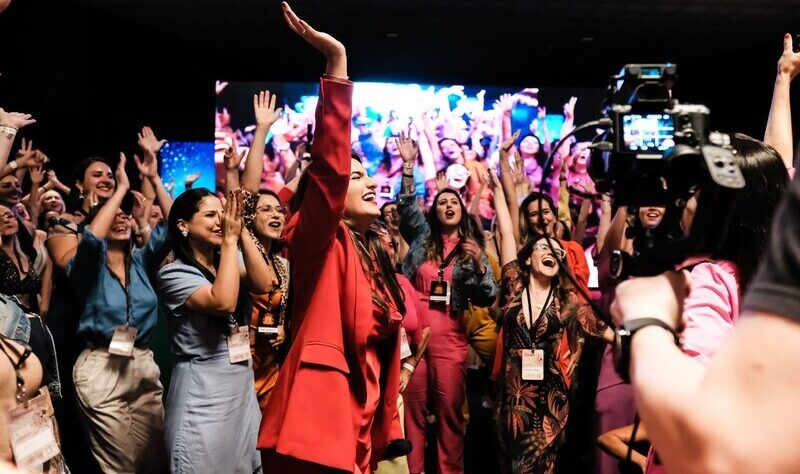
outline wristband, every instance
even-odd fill
[[[17,170],[19,166],[17,162],[17,160],[13,160],[8,163],[9,167],[13,170]]]
[[[17,133],[18,129],[14,127],[6,125],[0,125],[0,133],[4,134],[8,137],[6,138],[12,139]]]
[[[638,318],[627,321],[624,326],[617,329],[616,334],[616,339],[615,368],[623,381],[630,384],[629,370],[631,354],[631,342],[633,337],[639,330],[649,326],[657,326],[667,331],[673,336],[676,346],[681,347],[683,342],[680,333],[661,320],[654,318]]]
[[[406,362],[405,361],[402,365],[402,367],[406,369],[411,373],[413,374],[415,367],[412,365]]]

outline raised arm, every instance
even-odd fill
[[[398,200],[399,228],[404,241],[411,243],[422,233],[429,232],[429,228],[416,199],[416,191],[413,174],[415,167],[415,161],[419,148],[405,133],[401,133],[397,139],[399,151],[403,162],[401,191]]]
[[[510,94],[502,94],[495,102],[495,108],[501,112],[501,140],[506,141],[512,136],[511,121],[511,114],[517,98]]]
[[[332,243],[344,210],[346,194],[350,179],[351,151],[350,147],[353,85],[347,79],[347,63],[345,47],[332,36],[315,30],[305,22],[297,17],[285,1],[283,5],[284,16],[290,28],[310,44],[323,53],[327,60],[326,75],[320,80],[320,97],[317,105],[315,138],[312,148],[312,159],[315,164],[308,171],[308,185],[303,195],[296,227],[292,235],[292,247],[302,249],[307,255],[314,255],[325,251]]]
[[[513,227],[514,237],[515,242],[520,242],[519,227],[519,204],[516,197],[516,187],[514,183],[513,173],[509,161],[509,153],[519,135],[519,129],[515,133],[501,143],[499,151],[500,173],[500,181],[502,185],[502,190]]]
[[[256,122],[256,127],[243,174],[241,180],[241,185],[243,189],[256,193],[259,191],[264,164],[264,155],[266,138],[270,128],[280,117],[282,110],[279,108],[275,109],[277,95],[270,95],[269,91],[263,91],[253,97],[253,105]]]
[[[784,46],[783,53],[778,62],[777,73],[774,86],[771,106],[766,128],[764,142],[774,147],[780,154],[787,168],[791,168],[793,164],[793,142],[790,100],[790,83],[800,71],[800,53],[793,52],[791,35],[787,33],[784,37]]]
[[[222,316],[227,316],[235,311],[239,294],[240,280],[237,244],[243,227],[240,201],[235,194],[228,194],[225,205],[222,221],[223,239],[220,251],[220,258],[214,283],[200,288],[191,295],[186,301],[186,307],[191,311]]]
[[[14,112],[7,112],[0,107],[0,171],[7,166],[10,153],[16,135],[20,129],[37,121],[32,118],[30,114],[26,114]]]
[[[503,188],[496,174],[493,171],[484,179],[488,180],[493,192],[493,196],[496,214],[496,222],[497,226],[496,233],[498,242],[500,262],[502,266],[517,259],[517,246],[513,222],[507,206]]]
[[[120,206],[130,187],[129,181],[125,170],[126,158],[124,154],[120,152],[120,160],[115,171],[116,189],[112,196],[102,204],[96,215],[89,226],[92,234],[99,239],[105,239],[109,230],[113,224]]]
[[[163,214],[166,221],[172,206],[173,199],[164,185],[158,172],[157,153],[167,140],[158,140],[155,136],[152,130],[148,127],[144,127],[139,135],[139,144],[144,152],[144,161],[139,160],[138,156],[134,155],[134,159],[139,170],[143,177],[148,180],[154,190]]]

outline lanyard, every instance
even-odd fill
[[[554,285],[551,284],[548,294],[544,304],[541,309],[539,314],[535,321],[533,319],[533,314],[531,300],[531,294],[530,287],[526,288],[528,311],[531,318],[530,326],[528,329],[529,341],[531,348],[535,348],[535,339],[536,325],[545,313],[549,307],[550,300],[554,291]]]
[[[460,248],[461,240],[459,240],[451,251],[442,262],[439,267],[438,273],[439,281],[443,281],[444,273],[445,269],[450,265],[456,256],[459,252]]]

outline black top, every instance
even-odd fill
[[[41,289],[42,283],[41,276],[33,269],[34,263],[28,256],[28,262],[29,272],[22,277],[15,264],[8,255],[4,251],[0,251],[0,293],[17,296],[23,304],[30,301],[34,306],[38,306],[36,296]],[[38,307],[28,307],[27,311],[38,312]]]
[[[777,211],[771,232],[768,250],[762,261],[758,272],[745,297],[743,306],[744,310],[766,312],[782,316],[800,322],[800,180],[794,178],[789,187],[787,193]]]

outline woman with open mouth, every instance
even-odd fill
[[[88,435],[92,454],[104,472],[156,472],[166,466],[163,444],[164,413],[159,369],[147,344],[158,319],[158,300],[150,278],[170,249],[165,225],[161,225],[152,230],[148,228],[144,197],[137,193],[133,198],[139,200],[133,211],[121,208],[130,188],[125,168],[125,157],[121,153],[116,172],[114,192],[84,220],[80,242],[65,271],[81,308],[77,336],[85,345],[72,370],[78,404]],[[136,249],[132,226],[134,219],[143,230],[146,246]],[[169,213],[171,200],[162,186],[157,186],[160,204],[165,215]],[[156,166],[154,158],[142,175],[154,182]]]
[[[284,233],[292,263],[291,346],[265,409],[258,438],[265,470],[277,473],[372,472],[392,440],[400,438],[399,424],[395,424],[400,375],[400,324],[405,310],[402,294],[393,271],[382,271],[369,251],[365,237],[372,223],[380,214],[376,199],[376,182],[370,178],[361,162],[352,156],[350,147],[353,85],[347,78],[347,59],[344,45],[328,34],[317,31],[299,18],[287,4],[282,3],[284,17],[291,29],[325,56],[327,61],[326,74],[321,78],[311,165],[299,183],[296,198],[300,207],[287,224]]]
[[[409,244],[409,251],[403,263],[403,272],[413,283],[423,301],[431,331],[426,357],[428,368],[428,385],[406,399],[407,436],[414,446],[409,458],[410,473],[424,472],[424,453],[426,406],[428,397],[432,400],[431,413],[436,416],[439,472],[448,474],[464,472],[464,422],[462,408],[466,395],[465,383],[467,352],[467,338],[464,315],[470,304],[479,307],[490,307],[495,301],[497,286],[487,257],[483,252],[483,236],[473,223],[457,191],[447,188],[436,195],[426,218],[417,202],[413,174],[418,149],[407,136],[401,135],[398,140],[403,161],[402,190],[398,200],[401,234]]]
[[[488,180],[494,191],[494,199],[497,215],[497,227],[502,273],[501,309],[504,339],[496,414],[504,460],[502,472],[516,473],[525,472],[541,473],[554,471],[558,451],[564,440],[564,432],[569,412],[569,398],[566,377],[558,365],[558,351],[568,324],[575,320],[588,335],[602,338],[609,342],[613,341],[613,331],[596,318],[588,304],[584,302],[567,280],[560,277],[559,268],[565,261],[566,253],[557,240],[543,236],[530,236],[518,252],[511,218],[502,188],[496,176],[492,175]]]
[[[245,165],[240,184],[239,167],[242,158],[234,148],[227,149],[224,157],[227,171],[226,186],[228,191],[240,188],[244,207],[242,212],[245,228],[258,248],[266,264],[267,278],[271,283],[265,294],[251,293],[252,307],[249,320],[250,342],[256,393],[261,411],[265,409],[271,392],[277,381],[279,373],[279,350],[285,340],[285,323],[290,272],[288,260],[278,255],[283,246],[281,239],[286,219],[286,210],[277,194],[271,191],[260,189],[264,164],[264,145],[270,128],[281,115],[281,109],[275,109],[276,96],[264,91],[253,97],[253,104],[256,121],[253,140]]]

